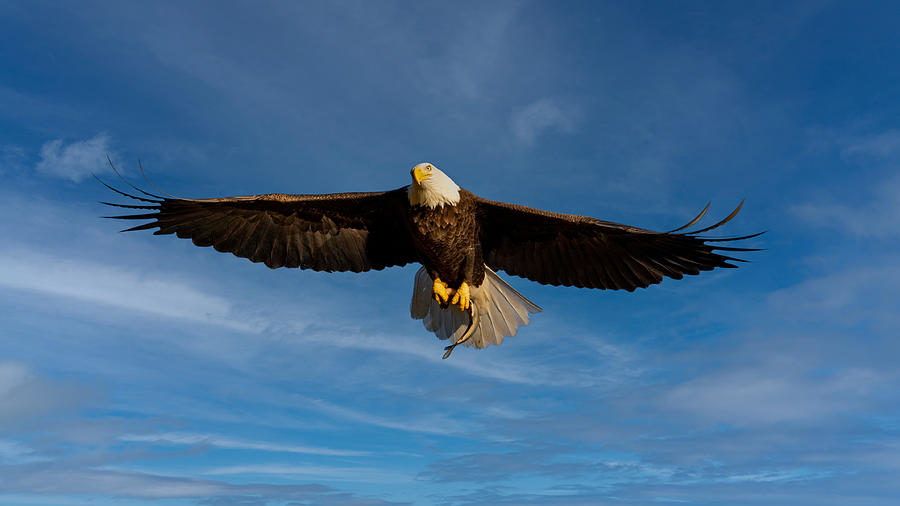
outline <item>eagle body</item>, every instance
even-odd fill
[[[425,205],[411,205],[409,215],[412,240],[422,257],[420,261],[433,277],[438,277],[454,287],[458,286],[464,281],[473,286],[481,286],[484,276],[484,265],[477,228],[475,199],[473,194],[460,188],[460,198],[457,204],[444,204],[432,208]]]
[[[661,282],[666,277],[677,279],[717,268],[733,268],[738,259],[721,252],[752,251],[756,249],[721,244],[753,238],[761,234],[732,237],[707,237],[698,235],[730,222],[741,206],[717,224],[688,232],[704,215],[709,205],[688,224],[668,232],[657,232],[589,217],[559,213],[485,199],[461,188],[431,163],[420,163],[411,170],[412,184],[391,191],[310,195],[272,194],[204,199],[188,199],[152,194],[132,185],[137,195],[102,184],[139,204],[103,203],[140,212],[107,218],[148,221],[125,231],[156,229],[154,235],[170,234],[275,268],[287,267],[330,272],[339,271],[362,272],[415,263],[422,266],[415,275],[410,314],[438,337],[450,341],[445,359],[457,344],[483,348],[515,334],[540,308],[506,283],[495,271],[502,271],[543,284],[631,291]]]

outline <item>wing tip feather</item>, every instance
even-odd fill
[[[707,212],[711,204],[710,200],[700,213],[688,223],[677,228],[664,233],[669,234],[683,230],[692,226],[698,222]]]
[[[683,232],[676,235],[692,236],[715,229],[731,221],[740,212],[745,202],[744,198],[735,209],[726,217],[713,225],[698,230],[687,232]],[[696,223],[703,214],[705,214],[705,209],[704,212],[689,224],[674,231],[682,230]],[[672,233],[671,231],[666,233]]]

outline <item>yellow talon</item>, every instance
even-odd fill
[[[433,292],[435,299],[438,303],[446,303],[449,297],[447,290],[448,285],[442,281],[438,278],[435,278],[433,285]]]
[[[470,298],[470,290],[468,284],[464,281],[457,290],[450,303],[452,305],[459,303],[460,310],[466,310],[470,307],[471,303]]]

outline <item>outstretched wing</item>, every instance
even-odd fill
[[[269,268],[292,267],[322,271],[345,271],[360,272],[418,261],[418,255],[403,221],[404,205],[407,198],[405,188],[385,192],[308,195],[273,194],[209,199],[185,199],[160,197],[136,188],[143,196],[126,193],[102,183],[119,194],[141,201],[144,205],[128,205],[104,202],[108,205],[150,212],[108,217],[119,219],[152,221],[124,230],[128,231],[158,228],[153,234],[174,234],[181,238],[190,238],[197,246],[212,246],[217,250],[266,264]]]
[[[726,218],[713,226],[692,232],[678,232],[694,225],[706,212],[706,208],[687,225],[666,233],[656,232],[582,216],[556,213],[514,204],[492,201],[476,197],[481,243],[486,264],[492,268],[545,284],[607,289],[624,289],[629,291],[661,282],[664,276],[680,279],[686,274],[692,275],[719,267],[737,267],[729,261],[744,261],[716,251],[753,251],[757,249],[720,246],[716,242],[748,239],[761,234],[727,238],[707,238],[696,235],[720,226],[733,218],[740,209],[740,205]]]

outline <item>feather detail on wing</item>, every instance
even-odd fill
[[[151,221],[122,231],[157,229],[154,234],[174,234],[181,238],[190,238],[197,246],[212,246],[217,250],[266,264],[269,268],[292,267],[322,271],[346,271],[359,272],[415,262],[419,259],[403,220],[404,207],[407,197],[405,188],[384,192],[307,195],[273,194],[207,199],[188,199],[161,197],[134,187],[142,196],[121,191],[100,181],[106,186],[121,195],[140,201],[141,206],[102,202],[110,206],[150,212],[106,217],[118,219]]]
[[[712,230],[730,221],[740,211],[741,205],[727,217],[714,225],[691,232],[680,232],[694,226],[705,214],[709,206],[688,224],[666,233],[656,232],[582,216],[556,213],[514,204],[492,201],[475,196],[485,263],[492,268],[544,284],[606,289],[622,289],[630,291],[661,282],[665,276],[680,280],[685,274],[693,275],[719,267],[734,268],[732,263],[745,261],[718,252],[758,251],[754,248],[726,247],[715,243],[750,239],[763,233],[728,238],[704,237],[696,235]]]

